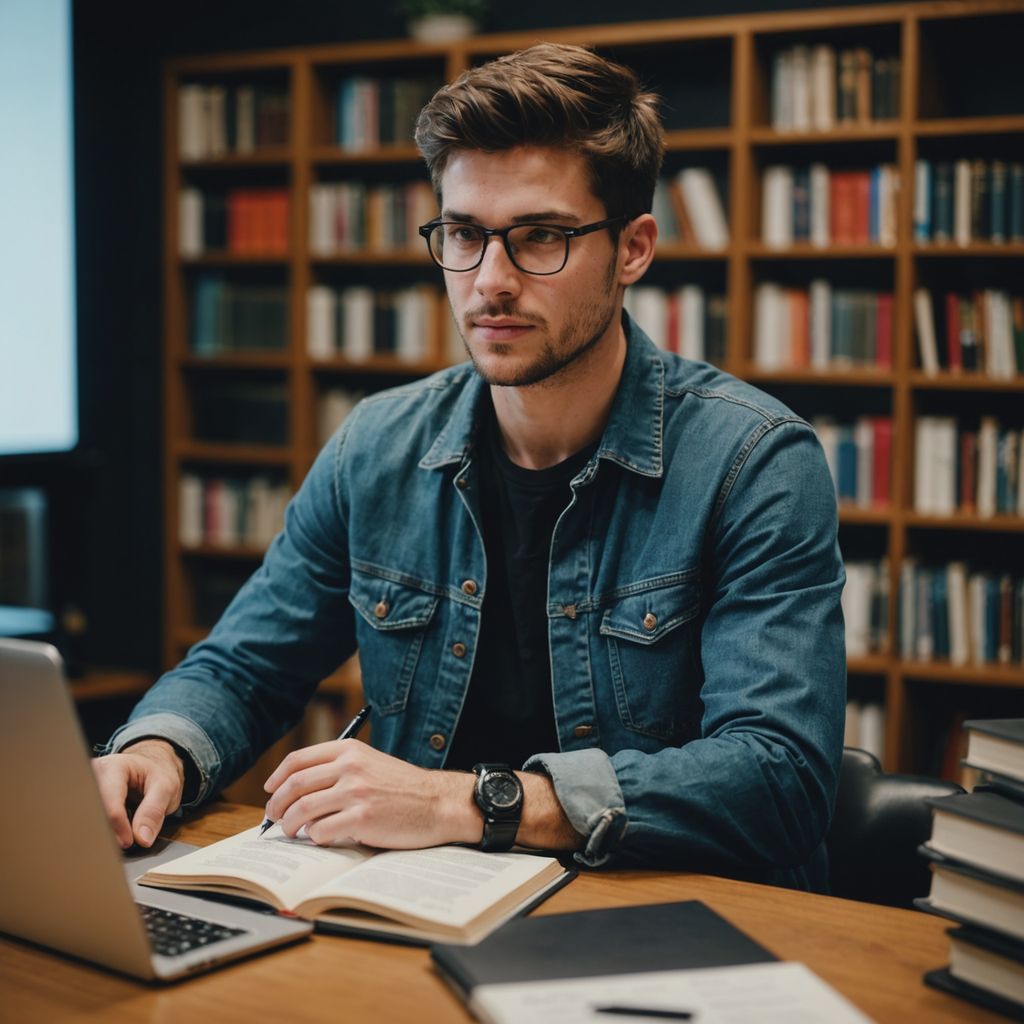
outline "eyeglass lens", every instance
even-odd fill
[[[553,273],[561,269],[566,262],[569,240],[561,231],[551,227],[527,224],[515,226],[508,231],[507,240],[513,263],[520,269],[529,273]],[[477,226],[458,223],[442,223],[434,227],[429,238],[430,249],[435,260],[445,269],[455,271],[473,270],[481,261],[486,237]]]

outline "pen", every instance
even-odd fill
[[[366,705],[360,710],[342,731],[336,739],[342,740],[354,737],[368,718],[372,710],[372,705]],[[260,829],[259,836],[261,838],[274,823],[268,816],[264,821]]]
[[[613,1015],[663,1019],[668,1020],[689,1020],[694,1019],[695,1015],[692,1011],[687,1010],[619,1005],[605,1005],[592,1008],[594,1012]]]

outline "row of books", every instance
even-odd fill
[[[282,286],[244,283],[231,281],[218,274],[200,273],[195,279],[191,293],[189,340],[191,352],[198,355],[215,356],[227,352],[281,350],[287,347],[289,335],[288,324],[288,290]]]
[[[216,85],[184,84],[178,89],[178,145],[180,158],[186,160],[213,158],[230,153],[249,154],[260,148],[287,145],[289,132],[289,97],[285,86],[251,85]]]
[[[202,375],[192,382],[189,392],[192,432],[195,439],[202,442],[236,444],[252,444],[278,446],[287,444],[290,436],[288,396],[287,387],[283,380],[225,374]]]
[[[869,170],[836,171],[819,162],[806,167],[775,165],[766,167],[763,175],[761,232],[764,244],[774,248],[784,248],[796,243],[807,242],[819,247],[848,244],[876,244],[887,247],[895,247],[897,231],[897,198],[899,190],[899,174],[895,165],[883,164]]]
[[[844,746],[855,747],[869,752],[881,761],[884,757],[886,714],[884,705],[876,701],[856,701],[852,700],[847,702],[844,735]]]
[[[907,659],[927,662],[947,660],[954,665],[1021,664],[1024,659],[1024,580],[1009,573],[972,569],[966,562],[958,560],[944,565],[926,564],[911,556],[900,565],[899,638],[901,656]]]
[[[179,250],[182,257],[195,257],[211,251],[225,251],[235,254],[262,255],[286,255],[289,247],[289,198],[287,188],[234,188],[224,192],[187,187],[181,190],[179,198]]]
[[[967,294],[951,292],[933,294],[929,288],[919,287],[914,291],[914,318],[921,368],[932,376],[943,370],[955,372],[979,372],[995,378],[1010,378],[1024,371],[1024,297],[999,289],[986,289]]]
[[[265,548],[283,527],[285,508],[292,494],[288,485],[263,476],[236,478],[183,473],[179,480],[179,539],[185,547],[210,546],[228,548],[242,546],[257,548]]]
[[[987,518],[996,515],[1024,516],[1024,431],[1003,428],[995,417],[982,415],[978,428],[963,426],[954,416],[920,416],[915,423],[915,472],[914,507],[917,512],[937,515],[972,514]]]
[[[431,186],[424,181],[370,186],[360,182],[313,185],[310,190],[310,248],[313,255],[322,256],[362,250],[385,251],[415,247],[422,248],[424,244],[418,233],[418,227],[437,216],[437,203]]]
[[[698,285],[689,285],[673,290],[644,285],[633,285],[626,290],[623,305],[654,343],[665,350],[677,353],[688,359],[703,360],[718,364],[724,363],[726,336],[726,301],[724,295],[709,294]]]
[[[846,650],[848,657],[862,657],[885,652],[888,646],[889,582],[889,569],[887,559],[876,561],[845,560],[846,581],[841,600],[845,623]],[[854,746],[861,745],[856,743],[848,743]]]
[[[841,423],[828,416],[813,417],[811,423],[822,445],[834,482],[838,501],[864,508],[889,506],[891,500],[893,422],[891,417],[875,416],[861,416],[851,423]]]
[[[710,250],[723,250],[729,243],[729,230],[725,207],[713,174],[707,167],[686,167],[670,178],[659,178],[654,194],[653,213],[659,227],[659,241],[670,244],[679,242]]]
[[[340,79],[335,91],[336,143],[347,151],[358,152],[370,151],[382,146],[412,143],[415,124],[421,109],[443,83],[443,78],[436,76],[371,78],[366,76],[353,76]]]
[[[365,285],[354,285],[338,288],[322,284],[313,286],[307,292],[307,349],[312,358],[325,359],[340,356],[354,362],[362,362],[376,355],[391,355],[411,363],[420,362],[436,351],[436,334],[439,318],[440,293],[429,285],[420,285],[394,290],[375,289]]]
[[[797,45],[775,53],[772,64],[771,101],[771,124],[778,131],[830,131],[834,126],[898,118],[900,106],[900,58],[894,55],[875,55],[866,47],[849,48],[838,51],[827,45]]]
[[[814,279],[806,290],[773,282],[763,282],[755,286],[753,356],[755,366],[767,370],[808,367],[820,370],[868,366],[889,369],[892,365],[893,299],[891,293],[860,289],[836,289],[825,279]]]
[[[343,423],[358,402],[364,397],[363,392],[349,388],[334,387],[325,389],[319,396],[317,403],[317,421],[316,425],[318,444],[324,445]]]
[[[929,895],[914,901],[919,908],[952,920],[958,926],[950,929],[949,966],[925,973],[925,983],[1013,1020],[1024,1020],[1024,718],[967,720],[963,726],[968,735],[965,764],[982,775],[971,792],[930,800],[933,815],[931,835],[921,851],[929,859],[932,876]]]
[[[919,242],[950,243],[965,246],[975,240],[997,243],[1024,242],[1024,163],[999,160],[968,159],[932,161],[920,158],[915,165],[915,189],[913,213],[914,239]]]

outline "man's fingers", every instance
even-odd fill
[[[157,836],[167,813],[177,804],[177,782],[159,773],[151,773],[144,782],[145,789],[143,798],[133,815],[131,831],[139,844],[145,847],[150,847]]]
[[[268,778],[263,786],[267,793],[275,793],[281,784],[295,772],[307,769],[319,764],[323,764],[332,760],[337,756],[339,748],[339,741],[333,740],[293,751],[284,758],[281,763]]]
[[[331,788],[338,781],[339,773],[336,767],[329,762],[294,772],[280,784],[266,805],[266,816],[275,821],[280,820],[297,800],[306,795]]]
[[[132,845],[133,838],[132,828],[129,822],[125,806],[128,787],[127,773],[118,770],[101,759],[92,762],[105,811],[119,845],[125,850]]]

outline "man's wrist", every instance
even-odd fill
[[[482,841],[484,823],[482,814],[474,799],[476,777],[473,773],[457,771],[445,771],[437,774],[444,777],[445,793],[442,803],[447,813],[447,831],[453,838],[449,841],[478,845]]]

